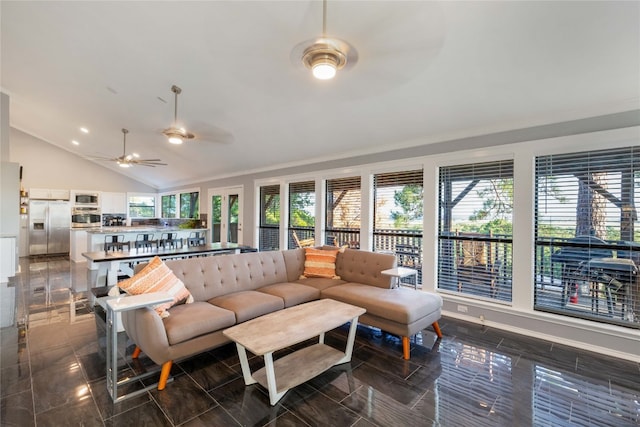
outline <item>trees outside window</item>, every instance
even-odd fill
[[[638,301],[629,301],[627,291],[636,292],[637,284],[633,271],[640,258],[636,242],[640,240],[636,229],[638,220],[636,206],[640,197],[638,178],[640,166],[640,149],[636,147],[542,156],[536,157],[535,266],[535,281],[534,308],[537,310],[619,324],[628,324],[639,318],[640,308]]]
[[[441,167],[439,175],[439,233],[438,288],[471,296],[511,302],[512,294],[512,225],[513,203],[513,160],[498,161]]]

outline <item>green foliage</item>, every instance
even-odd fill
[[[509,219],[513,211],[513,178],[506,179],[489,179],[486,186],[476,192],[478,197],[483,199],[482,207],[474,212],[468,219],[472,221],[492,219]]]
[[[312,198],[310,193],[292,193],[290,199],[290,225],[294,227],[315,227],[315,216],[308,211],[309,208],[314,206],[314,199]]]
[[[400,207],[403,211],[398,211],[392,210],[390,215],[394,222],[395,228],[404,229],[420,229],[422,228],[421,224],[411,224],[411,221],[420,220],[423,216],[423,187],[418,185],[406,185],[399,191],[395,191],[394,194],[395,205]]]

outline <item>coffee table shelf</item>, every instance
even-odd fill
[[[336,364],[345,357],[345,353],[327,345],[318,343],[297,351],[274,361],[274,372],[277,379],[277,392],[282,393],[315,377]],[[253,377],[259,384],[268,389],[266,367],[265,367],[253,373]]]

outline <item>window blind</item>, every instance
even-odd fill
[[[300,240],[314,238],[316,196],[315,191],[315,181],[305,181],[303,182],[295,182],[289,184],[289,247],[292,248],[296,247],[293,237],[294,231]]]
[[[279,250],[279,235],[280,213],[280,185],[260,186],[260,208],[259,247],[260,251]]]
[[[410,268],[418,270],[418,285],[422,284],[422,248],[423,226],[423,169],[375,174],[373,182],[374,188],[374,213],[373,250],[380,252],[391,252],[396,254],[399,266]]]
[[[511,302],[512,294],[512,223],[513,201],[513,160],[498,161],[466,164],[441,167],[439,171],[439,231],[438,288],[471,296]]]
[[[346,244],[350,246],[359,248],[360,235],[361,207],[361,180],[360,176],[346,178],[330,179],[326,181],[326,218],[325,229],[327,233],[327,240],[331,239],[333,244],[338,245],[342,245]]]
[[[535,219],[535,309],[611,323],[638,326],[640,321],[634,312],[639,309],[637,301],[628,301],[626,292],[635,286],[636,269],[640,254],[637,245],[639,238],[637,207],[640,196],[639,186],[640,146],[541,156],[536,158]],[[616,258],[615,265],[605,261]]]

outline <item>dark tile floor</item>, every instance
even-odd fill
[[[640,426],[640,365],[444,317],[440,323],[445,337],[437,342],[432,331],[427,329],[413,339],[411,361],[403,361],[399,339],[366,327],[359,326],[353,362],[332,369],[288,393],[277,405],[270,407],[266,391],[257,385],[244,386],[234,345],[228,345],[173,365],[174,380],[164,391],[152,391],[114,405],[106,391],[104,326],[81,299],[86,289],[86,265],[74,264],[63,258],[21,260],[22,274],[0,294],[2,300],[0,418],[1,426],[121,426],[235,426],[413,426]],[[118,338],[123,373],[154,367],[143,357],[135,365],[129,357],[133,347],[124,334]],[[345,342],[345,327],[328,334],[325,342],[339,347]],[[263,362],[255,356],[251,362],[255,367]]]

